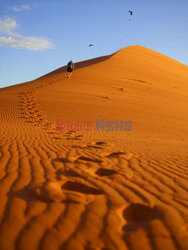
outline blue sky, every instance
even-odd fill
[[[0,0],[0,87],[12,85],[23,82],[32,80],[60,67],[66,64],[71,59],[75,62],[110,54],[122,48],[133,45],[142,45],[164,54],[187,65],[188,63],[188,34],[187,30],[188,22],[188,0],[79,0],[33,0]],[[134,12],[130,22],[129,20],[130,16],[128,12],[131,8]],[[91,48],[87,47],[92,42],[95,46]]]

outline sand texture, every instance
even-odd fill
[[[59,69],[33,81],[0,89],[0,250],[33,250],[37,249],[46,250],[66,249],[71,250],[98,249],[129,249],[133,250],[160,249],[170,250],[179,249],[188,249],[188,67],[157,52],[141,46],[130,46],[110,56],[95,59],[75,64],[75,70],[71,77],[67,78],[65,67]],[[96,131],[93,126],[92,131],[56,130],[56,119],[63,119],[70,122],[81,121],[93,121],[103,119],[107,121],[132,121],[132,131]]]

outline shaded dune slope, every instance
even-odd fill
[[[187,156],[188,140],[188,122],[187,118],[188,110],[188,75],[187,66],[149,49],[139,46],[133,46],[124,49],[110,56],[98,58],[76,64],[76,69],[70,79],[66,77],[65,66],[33,81],[5,88],[0,90],[0,235],[0,249],[48,249],[165,249],[186,249],[188,245],[188,214],[187,210],[188,202],[187,196],[188,186]],[[94,130],[90,131],[56,131],[56,118],[74,122],[79,120],[92,121],[99,119],[122,121],[132,120],[132,131],[110,131],[99,132]]]

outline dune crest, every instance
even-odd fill
[[[188,187],[187,157],[188,139],[188,73],[187,66],[152,50],[141,46],[131,46],[111,55],[77,63],[76,69],[70,79],[66,77],[65,66],[33,81],[1,89],[0,94],[0,218],[0,250],[21,249],[25,250],[46,249],[161,249],[165,247],[169,249],[187,249],[188,245],[188,209],[187,191]],[[91,121],[95,124],[96,119],[102,119],[113,122],[128,121],[132,121],[132,131],[95,131],[94,125],[90,131],[56,130],[56,122],[59,118],[68,122],[82,121]]]

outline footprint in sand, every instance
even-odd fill
[[[47,134],[52,134],[53,135],[57,133],[53,132],[47,132]]]
[[[71,191],[78,192],[85,194],[89,194],[98,195],[103,194],[103,191],[86,185],[81,183],[71,181],[67,181],[66,183],[62,185],[62,189],[65,190],[67,190]]]
[[[77,161],[81,161],[79,160],[84,161],[91,162],[102,163],[102,160],[96,159],[91,158],[83,156],[79,156],[81,157],[77,158]]]
[[[82,135],[78,135],[74,137],[79,138],[83,137],[83,135]]]
[[[69,159],[65,158],[59,158],[52,160],[55,161],[63,163],[70,162]]]
[[[53,139],[58,140],[62,140],[62,138],[58,137],[52,137],[54,138],[50,138]]]
[[[81,140],[81,139],[74,137],[70,137],[72,138],[66,138],[66,140]]]
[[[145,205],[137,203],[132,203],[125,209],[123,215],[126,220],[127,224],[125,225],[123,229],[126,231],[130,231],[138,229],[137,228],[149,223],[151,221],[155,219],[161,219],[162,215],[162,213],[158,208]]]
[[[118,88],[118,90],[122,92],[125,91],[125,88]]]
[[[105,176],[110,176],[118,173],[114,170],[109,169],[105,168],[101,168],[99,169],[94,173],[102,177]]]
[[[64,170],[60,169],[56,171],[57,178],[58,180],[62,180],[63,178],[62,179],[63,176],[70,177],[80,177],[80,175],[78,173],[71,169],[66,169]]]
[[[95,143],[97,145],[106,145],[106,142],[100,141]]]
[[[45,185],[39,186],[26,187],[19,191],[15,192],[15,195],[21,198],[25,199],[29,201],[35,201],[48,202],[61,201],[65,200],[66,197],[61,188],[61,184],[58,182],[47,182]]]
[[[123,152],[113,152],[108,155],[106,156],[109,157],[117,157],[121,155],[125,155],[125,153]]]
[[[103,149],[103,147],[101,146],[106,145],[106,142],[98,141],[100,142],[94,142],[87,145],[88,148],[94,148],[99,149]]]
[[[128,153],[128,154],[124,152],[113,152],[107,155],[108,158],[123,158],[128,160],[132,158],[134,155],[132,153]]]

